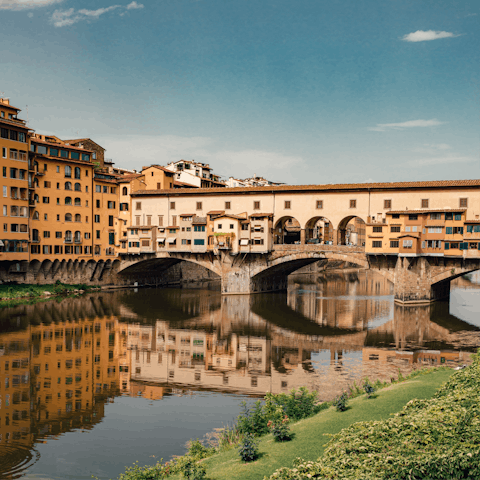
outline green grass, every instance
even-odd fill
[[[87,286],[83,284],[79,285],[73,285],[59,283],[44,285],[18,284],[0,284],[0,307],[7,307],[22,304],[28,304],[47,299],[57,295],[65,295],[74,294],[76,290],[89,290],[97,288],[95,287]],[[51,295],[47,296],[43,292],[50,292]]]
[[[229,480],[233,479],[246,480],[250,479],[261,480],[266,475],[270,475],[277,469],[283,466],[291,467],[293,460],[297,457],[301,457],[307,460],[315,460],[323,454],[324,448],[329,439],[329,434],[335,434],[353,423],[360,421],[383,420],[402,409],[407,402],[414,398],[424,399],[432,397],[441,384],[446,381],[453,371],[446,368],[427,373],[401,383],[394,384],[378,391],[376,398],[368,399],[363,395],[348,402],[349,409],[344,412],[338,412],[332,407],[314,416],[291,425],[291,429],[295,436],[292,441],[283,443],[274,442],[272,435],[268,435],[260,439],[259,444],[260,457],[257,461],[245,464],[240,460],[237,449],[215,455],[201,462],[207,469],[207,477],[212,480]],[[172,479],[179,479],[181,476],[173,476]]]

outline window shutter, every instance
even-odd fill
[[[446,234],[449,235],[447,234],[452,234],[453,232],[453,228],[451,227],[446,227]]]

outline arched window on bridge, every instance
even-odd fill
[[[339,223],[337,231],[337,241],[338,245],[365,246],[365,221],[359,217],[355,216],[347,216]]]
[[[332,222],[328,218],[321,216],[316,216],[307,221],[305,227],[305,240],[307,244],[334,244],[334,230]]]
[[[285,216],[280,218],[276,223],[274,229],[274,244],[296,244],[300,243],[301,237],[301,226],[297,219],[289,216]]]

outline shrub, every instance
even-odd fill
[[[235,446],[239,444],[243,436],[240,432],[236,424],[232,426],[227,426],[221,429],[217,429],[213,436],[218,446],[218,451],[224,451],[229,450]]]
[[[288,417],[285,415],[283,418],[268,422],[268,425],[271,430],[276,442],[277,441],[287,441],[291,439],[291,434],[290,429],[288,425],[289,421]]]
[[[267,424],[269,419],[260,400],[259,400],[250,407],[244,402],[242,402],[242,413],[237,418],[237,427],[240,433],[244,434],[248,433],[258,437],[268,433],[268,428]]]
[[[239,449],[239,453],[241,458],[244,462],[249,462],[258,459],[258,445],[255,440],[255,438],[252,434],[248,433],[244,437]]]
[[[364,389],[366,394],[367,394],[367,398],[371,399],[377,389],[369,383],[368,377],[367,379],[365,379],[363,386]]]
[[[192,480],[203,480],[206,475],[206,471],[204,467],[195,462],[195,460],[191,457],[187,456],[182,458],[183,460],[181,468],[182,476],[187,479]]]
[[[192,458],[196,460],[200,460],[201,459],[206,458],[211,455],[215,452],[215,448],[206,446],[197,438],[196,440],[192,440],[187,443],[187,455]]]
[[[336,397],[334,401],[333,402],[333,406],[335,406],[337,411],[341,411],[342,412],[347,410],[347,405],[348,397],[346,392],[343,392],[340,396]]]

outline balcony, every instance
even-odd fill
[[[83,242],[82,238],[75,238],[74,241],[75,244],[82,244]]]
[[[73,243],[73,239],[70,237],[68,237],[64,239],[64,243],[67,244],[71,244]]]

